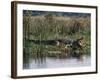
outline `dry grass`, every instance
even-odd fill
[[[28,17],[24,16],[23,20],[25,21],[23,23],[24,27],[23,25],[24,33],[23,31],[24,36],[23,38],[24,42],[24,46],[25,48],[29,48],[30,50],[30,54],[34,54],[32,55],[36,56],[36,53],[42,53],[40,52],[44,53],[46,49],[47,50],[50,50],[48,49],[52,48],[52,50],[58,50],[57,47],[48,45],[48,48],[46,48],[47,44],[46,46],[44,45],[36,45],[32,43],[28,43],[27,40],[31,39],[36,40],[48,40],[52,39],[50,40],[63,39],[75,39],[73,40],[80,38],[80,37],[84,37],[84,43],[88,45],[84,49],[84,53],[89,54],[90,54],[90,42],[91,44],[90,35],[91,35],[90,26],[91,26],[90,17],[68,17],[58,16],[60,17],[56,16],[52,16],[46,17],[42,15],[43,16],[32,16]],[[28,46],[25,45],[29,44],[28,45]]]

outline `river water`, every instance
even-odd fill
[[[85,56],[83,56],[80,58],[73,57],[61,59],[57,58],[53,58],[47,57],[46,58],[43,62],[37,61],[33,58],[29,58],[27,62],[24,62],[23,67],[23,69],[35,69],[48,68],[57,68],[70,67],[78,67],[91,66],[91,57],[89,56],[83,55]]]

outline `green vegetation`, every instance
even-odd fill
[[[66,45],[62,44],[64,45],[59,46],[49,45],[45,45],[41,44],[41,40],[49,40],[66,39],[70,39],[75,40],[81,38],[79,37],[84,37],[83,48],[84,55],[85,54],[90,54],[90,48],[91,44],[90,46],[91,41],[90,37],[91,33],[90,24],[90,16],[84,17],[77,17],[73,16],[71,17],[65,16],[67,17],[61,16],[56,16],[53,14],[49,13],[42,15],[34,16],[30,15],[33,13],[31,11],[27,11],[27,16],[23,15],[23,39],[24,53],[23,53],[25,57],[31,56],[35,58],[40,57],[38,56],[42,57],[46,56],[51,57],[58,57],[62,55],[62,56],[65,54],[63,54],[65,50],[64,49]],[[35,43],[28,41],[31,40],[40,40],[40,43],[38,44],[33,44]],[[55,54],[50,53],[50,51],[58,51],[58,53],[53,53]]]

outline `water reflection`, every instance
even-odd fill
[[[24,60],[23,69],[34,69],[47,68],[55,68],[68,67],[79,67],[90,66],[91,64],[91,56],[84,55],[80,57],[76,57],[62,58],[61,59],[59,58],[47,57],[41,60],[41,58],[40,58],[37,60],[35,60],[35,59],[31,57],[27,60]]]

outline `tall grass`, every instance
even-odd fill
[[[25,54],[26,52],[28,56],[29,55],[33,56],[35,58],[37,56],[44,56],[41,54],[45,54],[47,56],[51,55],[46,52],[49,51],[55,51],[60,50],[61,52],[61,48],[59,48],[56,46],[46,45],[42,45],[40,41],[40,44],[38,45],[31,42],[28,42],[28,40],[48,40],[65,39],[71,39],[75,40],[81,37],[84,37],[84,46],[85,44],[84,50],[84,54],[90,54],[90,48],[91,44],[90,46],[91,41],[90,37],[91,33],[90,25],[91,21],[90,23],[90,18],[89,16],[85,17],[71,17],[55,16],[52,14],[45,14],[47,15],[33,16],[29,15],[27,16],[23,16],[23,35],[24,45],[23,45],[25,49],[24,48],[24,54],[27,55]],[[65,46],[64,44],[62,47]]]

